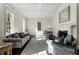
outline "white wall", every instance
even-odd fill
[[[63,4],[63,6],[61,6],[58,10],[53,16],[52,21],[52,25],[54,29],[54,33],[57,37],[58,31],[59,30],[68,30],[68,33],[71,34],[71,26],[73,25],[77,25],[76,20],[77,20],[76,16],[77,16],[76,12],[77,14],[76,8],[76,4]],[[63,23],[59,24],[59,13],[68,6],[70,5],[70,21],[68,22]],[[76,29],[74,29],[75,33],[74,31],[74,37],[77,38],[77,29],[76,31],[77,28],[76,26]]]
[[[35,34],[36,26],[36,24],[37,20],[33,18],[27,18],[27,28],[30,33]]]
[[[34,34],[35,35],[36,34],[37,26],[37,22],[40,21],[41,23],[41,27],[42,31],[45,30],[47,30],[47,27],[50,26],[51,26],[51,18],[36,18],[32,17],[34,18],[27,18],[27,22],[26,20],[27,24],[27,27],[30,33]]]
[[[0,43],[2,43],[2,37],[4,37],[4,4],[1,4],[0,2]]]
[[[4,36],[4,4],[1,4],[0,2],[0,37],[3,36]]]
[[[16,11],[14,18],[14,24],[15,32],[23,32],[23,16],[21,15],[17,12]]]
[[[23,32],[23,20],[24,18],[22,14],[20,14],[20,12],[18,12],[18,11],[10,6],[10,5],[5,4],[5,21],[6,21],[6,16],[8,15],[6,14],[8,10],[10,12],[14,14],[14,32]],[[6,23],[6,22],[5,23]]]

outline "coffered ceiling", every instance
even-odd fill
[[[21,13],[26,17],[52,17],[53,13],[55,13],[55,11],[63,4],[59,3],[11,3],[7,4],[9,5]]]

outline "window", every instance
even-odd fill
[[[25,19],[23,19],[23,32],[25,32]]]
[[[41,22],[38,22],[38,28],[37,26],[39,32],[40,30],[41,32]]]
[[[10,27],[11,29],[10,25],[10,21],[11,17],[10,19],[11,16],[9,12],[7,15],[6,27],[6,35],[9,35],[10,33]]]
[[[5,24],[6,27],[5,28],[6,32],[5,30],[5,35],[10,35],[8,34],[14,33],[14,14],[11,12],[7,11],[7,16]]]

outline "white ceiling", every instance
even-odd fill
[[[26,17],[51,17],[53,14],[62,4],[58,3],[10,3],[9,5],[15,9],[20,12]]]

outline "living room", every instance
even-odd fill
[[[23,49],[21,50],[21,53],[20,52],[18,54],[21,54],[22,53],[22,54],[31,54],[31,53],[29,53],[29,52],[33,52],[35,50],[35,47],[34,50],[32,49],[33,51],[29,51],[29,49],[28,48],[29,48],[30,44],[33,44],[31,43],[31,40],[33,40],[34,38],[30,40],[29,36],[35,37],[36,39],[39,39],[39,37],[42,37],[43,38],[43,34],[45,30],[48,30],[48,27],[51,27],[53,34],[55,37],[58,37],[58,31],[67,31],[68,33],[67,33],[68,35],[73,35],[74,38],[77,39],[77,17],[76,16],[77,16],[77,11],[76,10],[77,10],[77,4],[76,3],[70,4],[69,3],[67,4],[65,3],[64,5],[63,3],[46,3],[45,5],[44,3],[35,3],[35,4],[34,3],[23,3],[22,5],[21,3],[18,4],[17,3],[7,3],[5,4],[5,3],[0,4],[0,24],[1,26],[0,27],[1,29],[0,29],[0,37],[2,38],[0,39],[0,43],[2,43],[4,37],[5,38],[6,36],[9,37],[8,35],[15,33],[14,34],[22,34],[22,33],[25,33],[26,34],[26,33],[29,33],[28,36],[26,35],[27,36],[27,39],[26,42],[24,42],[25,40],[21,39],[16,40],[16,39],[12,38],[13,42],[14,42],[14,40],[16,40],[18,42],[19,41],[19,43],[18,43],[19,45],[16,44],[15,42],[14,45],[18,45],[14,47],[21,47],[24,46]],[[40,44],[39,45],[37,45],[37,43],[36,44],[37,46],[39,46],[39,47],[37,47],[37,50],[40,50],[36,52],[39,54],[39,52],[44,51],[47,47],[44,47],[44,46],[47,46],[46,43],[45,44],[43,47],[43,44],[44,42],[47,42],[45,41],[43,42],[43,43],[41,43],[41,46],[40,46]],[[23,40],[23,43],[26,43],[27,42],[28,44],[25,45],[23,44],[23,45],[20,45],[22,42],[20,42],[20,40]],[[6,40],[4,39],[5,42],[7,42],[7,41],[10,42],[10,41],[12,42],[11,40],[11,37],[9,39],[6,39]],[[60,20],[60,19],[66,19],[67,18],[68,19],[63,21],[63,20]],[[43,50],[41,48],[39,48],[40,47],[42,46]],[[36,40],[42,42],[41,40]],[[31,50],[31,48],[34,48],[31,46],[30,50]],[[28,51],[28,53],[23,53]],[[38,27],[40,31],[38,31]],[[16,52],[17,49],[14,50]],[[24,52],[22,52],[23,50],[25,50]],[[65,16],[62,16],[62,15],[65,15]],[[29,44],[29,41],[30,41],[30,44]],[[28,48],[25,48],[25,47],[28,47]],[[75,51],[73,53],[76,52]],[[35,43],[35,42],[32,42]],[[29,44],[29,47],[28,44]],[[36,51],[34,52],[35,53]],[[63,10],[65,10],[63,11]],[[64,12],[64,11],[66,11]],[[17,38],[15,37],[15,38]],[[44,49],[44,48],[46,48]],[[65,13],[65,14],[64,14]],[[40,27],[40,28],[39,27]],[[28,39],[29,38],[29,39]],[[9,40],[10,39],[10,40]],[[29,41],[28,41],[29,40]],[[35,40],[34,40],[35,41]],[[39,48],[39,49],[38,48]],[[26,50],[25,50],[26,49]],[[27,49],[28,49],[28,50]],[[27,50],[27,51],[26,51]],[[46,52],[45,53],[46,53]]]

